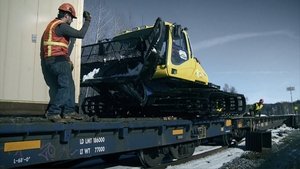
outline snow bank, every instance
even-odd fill
[[[282,126],[276,129],[271,129],[272,135],[272,142],[276,144],[280,144],[283,142],[281,142],[283,138],[285,138],[291,131],[296,130],[296,129],[289,127],[287,127],[284,123]]]

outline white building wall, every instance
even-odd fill
[[[49,22],[57,16],[58,8],[62,3],[67,2],[71,3],[75,8],[78,19],[75,19],[71,26],[79,30],[82,26],[83,0],[5,0],[1,0],[0,3],[0,101],[15,102],[34,102],[47,103],[49,99],[48,92],[48,88],[43,78],[40,63],[40,41],[44,30]],[[71,57],[75,67],[73,73],[76,89],[76,100],[78,99],[79,91],[81,40],[77,39]]]

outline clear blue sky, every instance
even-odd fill
[[[300,100],[300,0],[194,0],[100,0],[105,2],[105,6],[119,15],[131,17],[134,26],[147,25],[152,25],[157,17],[161,17],[164,20],[178,23],[189,28],[189,34],[195,56],[200,60],[208,75],[211,82],[218,85],[222,86],[226,83],[235,87],[238,92],[244,94],[248,99],[248,104],[252,104],[262,98],[268,103],[274,103],[284,101],[290,101],[290,94],[285,90],[289,86],[294,86],[293,96],[293,100]],[[85,0],[88,2],[93,0]]]

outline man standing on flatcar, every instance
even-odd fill
[[[261,110],[263,107],[264,100],[262,99],[260,99],[259,102],[253,104],[251,108],[249,109],[249,113],[250,112],[252,116],[256,116],[258,114],[259,117],[261,117]]]
[[[57,18],[53,19],[48,25],[43,34],[41,42],[41,64],[42,70],[46,84],[49,86],[49,93],[50,99],[47,110],[45,116],[50,120],[54,122],[65,122],[69,119],[83,120],[83,116],[75,112],[75,87],[72,75],[73,64],[70,59],[70,55],[76,38],[83,39],[87,31],[90,24],[91,18],[90,13],[84,10],[83,17],[85,18],[85,22],[80,30],[76,30],[70,26],[74,18],[77,19],[76,13],[74,7],[68,3],[64,3],[59,6]]]

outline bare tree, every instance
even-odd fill
[[[229,92],[229,86],[226,82],[223,87],[223,91],[228,92]]]
[[[108,34],[107,25],[109,25],[112,20],[113,16],[109,10],[105,7],[105,2],[101,1],[85,1],[85,10],[90,11],[90,12],[92,16],[92,21],[91,21],[89,29],[83,41],[83,44],[95,43],[96,42],[100,39],[107,38],[104,36]]]
[[[229,86],[226,82],[223,87],[223,91],[233,93],[237,93],[237,89],[236,91],[235,87],[231,86]]]
[[[231,86],[230,89],[230,93],[237,93],[236,89],[234,88],[236,87]]]
[[[114,32],[115,30],[114,35],[116,35],[125,30],[129,30],[133,28],[135,26],[132,23],[132,18],[130,13],[127,19],[126,16],[122,15],[115,15],[117,16],[121,16],[119,17],[115,17],[114,19],[114,24],[113,22],[114,30],[113,28]]]
[[[110,9],[106,6],[105,1],[101,1],[99,0],[97,1],[85,1],[85,10],[90,11],[92,16],[92,21],[89,29],[83,41],[83,45],[85,45],[98,42],[99,40],[112,38],[114,36],[124,30],[130,28],[127,26],[131,26],[132,21],[130,16],[128,20],[126,19],[124,15],[119,15],[115,12]]]

